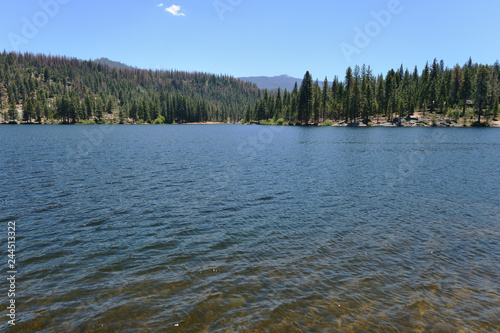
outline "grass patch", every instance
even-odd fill
[[[275,125],[275,123],[273,119],[270,119],[266,120],[262,120],[259,122],[261,126],[262,125]]]
[[[93,119],[83,120],[81,119],[75,124],[84,125],[96,124],[96,123]]]
[[[326,120],[322,122],[324,123],[321,123],[321,126],[331,126],[336,123],[329,119]]]

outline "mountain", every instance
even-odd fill
[[[102,57],[98,59],[93,60],[96,62],[101,64],[106,65],[112,68],[117,69],[134,69],[134,67],[124,64],[120,62],[114,61],[107,58]]]
[[[255,85],[229,76],[195,72],[148,70],[135,68],[103,58],[93,61],[80,60],[73,58],[28,53],[4,52],[0,56],[0,118],[0,122],[16,122],[20,120],[19,110],[22,110],[22,120],[27,123],[36,122],[50,123],[59,122],[99,122],[104,123],[131,122],[135,123],[152,122],[183,123],[187,122],[226,121],[236,122],[242,119],[248,106],[256,103],[262,93]]]
[[[240,77],[240,79],[246,82],[250,82],[254,83],[261,89],[275,90],[279,88],[283,90],[286,89],[289,91],[293,90],[296,81],[299,88],[302,82],[302,79],[291,77],[285,74],[280,76],[270,77],[265,76],[251,77]],[[323,81],[319,79],[319,84],[322,89],[323,86]],[[328,82],[330,86],[333,82]]]
[[[271,90],[279,88],[283,90],[286,89],[290,92],[293,88],[296,81],[299,87],[303,79],[295,78],[288,76],[287,74],[273,77],[262,76],[254,77],[240,77],[241,80],[250,82],[254,83],[261,89],[266,89]]]

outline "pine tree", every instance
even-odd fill
[[[363,116],[365,124],[368,124],[370,116],[373,114],[374,102],[374,98],[373,94],[372,85],[367,83],[364,108],[364,112]]]
[[[461,99],[462,99],[463,105],[463,109],[462,116],[464,117],[465,115],[467,103],[468,100],[472,94],[472,85],[471,70],[467,67],[464,71],[464,79],[461,86],[459,94]]]
[[[499,105],[499,99],[497,96],[494,100],[493,107],[492,106],[493,116],[493,120],[495,121],[497,120]]]
[[[304,76],[299,92],[299,101],[298,105],[299,121],[307,125],[311,116],[313,104],[313,89],[312,78],[308,70]]]
[[[385,86],[385,115],[389,121],[391,119],[396,109],[396,100],[395,96],[396,92],[395,90],[394,73],[395,75],[394,70],[390,70],[387,75],[386,77]]]
[[[297,82],[295,82],[294,87],[292,91],[291,98],[291,112],[290,119],[294,121],[295,122],[299,120],[298,101],[299,97],[298,86]]]
[[[47,67],[45,67],[44,74],[44,81],[47,82],[50,80],[49,68]]]
[[[23,114],[22,118],[24,122],[29,123],[31,123],[31,121],[35,114],[34,104],[32,98],[29,98],[28,100],[23,103]]]
[[[100,122],[102,120],[105,110],[105,105],[103,100],[101,99],[103,98],[98,98],[96,104],[95,116],[96,116],[98,121]]]
[[[481,65],[478,70],[476,81],[475,100],[474,100],[477,111],[478,117],[478,124],[482,123],[481,122],[481,117],[483,108],[487,107],[487,100],[489,88],[488,79],[489,74],[487,66]]]
[[[14,99],[11,99],[10,103],[9,104],[8,114],[8,118],[10,122],[16,122],[18,117],[18,114],[16,106]]]
[[[276,99],[275,107],[274,120],[278,120],[277,119],[282,117],[282,113],[283,103],[281,95],[281,90],[282,89],[278,88]]]
[[[458,104],[460,99],[460,88],[462,85],[464,80],[463,75],[462,68],[457,64],[456,64],[453,70],[452,88],[451,97],[451,102],[454,106]]]
[[[353,120],[354,119],[350,118],[351,113],[350,110],[351,94],[352,82],[353,84],[352,70],[350,65],[346,71],[345,82],[345,92],[344,90],[345,96],[345,111],[344,109],[346,121],[348,122]]]
[[[350,111],[349,109],[350,118],[353,122],[357,120],[358,112],[362,107],[361,102],[361,85],[359,71],[359,66],[355,66],[354,74],[352,82],[350,102]]]
[[[113,104],[112,100],[113,99],[109,98],[107,106],[106,111],[108,114],[112,114]]]
[[[37,100],[35,107],[35,116],[36,122],[40,123],[42,122],[43,110],[43,106],[42,102],[38,101]]]
[[[480,124],[480,120],[482,113],[483,108],[488,108],[488,98],[490,87],[488,82],[489,70],[487,66],[481,65],[478,67],[475,85],[474,103],[478,116],[478,124]]]
[[[316,80],[313,86],[313,110],[312,112],[314,116],[314,122],[316,125],[319,121],[319,117],[321,106],[321,98],[320,100],[321,91],[318,80]]]
[[[251,109],[251,105],[249,104],[248,103],[247,109],[245,115],[244,122],[246,123],[250,123],[251,119],[251,113],[252,113]]]
[[[446,84],[445,80],[441,80],[439,89],[438,100],[439,109],[440,113],[444,113],[443,112],[447,103],[447,99]]]
[[[5,88],[4,84],[0,82],[0,109],[4,108],[3,107],[3,100],[7,97],[8,97],[6,88]],[[1,81],[1,77],[0,79]]]
[[[322,97],[322,101],[321,106],[322,104],[322,109],[323,113],[322,114],[322,119],[324,122],[327,118],[328,109],[329,103],[329,85],[327,77],[325,77],[325,79],[323,83]]]

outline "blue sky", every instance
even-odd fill
[[[68,56],[83,59],[108,58],[142,68],[200,71],[238,76],[278,75],[285,74],[301,78],[307,69],[313,76],[322,79],[336,75],[343,77],[347,66],[366,63],[378,74],[403,65],[412,69],[417,64],[420,71],[428,60],[441,59],[450,67],[457,63],[463,65],[471,55],[474,62],[491,64],[500,57],[500,37],[498,23],[499,1],[380,0],[310,0],[306,1],[284,0],[209,0],[205,1],[187,0],[88,1],[66,0],[3,1],[0,16],[0,49]]]

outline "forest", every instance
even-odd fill
[[[257,103],[261,92],[255,85],[241,81],[230,76],[176,71],[156,71],[132,68],[117,68],[95,61],[84,61],[73,58],[26,53],[4,52],[0,54],[0,107],[3,122],[12,123],[22,122],[27,123],[155,123],[218,122],[236,122],[242,119],[246,105]]]
[[[396,70],[390,69],[386,75],[380,74],[376,76],[368,65],[348,67],[344,79],[335,76],[331,84],[326,77],[322,85],[307,72],[300,86],[296,83],[292,90],[261,90],[254,84],[237,79],[231,76],[192,72],[138,69],[126,66],[112,66],[110,61],[104,62],[38,54],[9,52],[4,51],[0,56],[0,123],[63,123],[67,124],[124,123],[140,124],[145,123],[165,123],[218,122],[303,125],[316,124],[331,124],[341,121],[347,124],[358,123],[370,124],[381,119],[389,121],[411,116],[418,112],[424,115],[434,115],[475,126],[486,126],[498,116],[500,85],[500,65],[498,61],[491,65],[474,64],[470,58],[462,67],[458,64],[451,68],[436,59],[431,64],[427,63],[421,72],[416,65],[411,72],[402,65]]]
[[[348,123],[361,122],[367,124],[379,118],[393,121],[394,117],[400,118],[411,116],[417,111],[425,115],[430,114],[452,119],[457,123],[461,117],[465,124],[469,118],[472,125],[487,125],[490,119],[496,119],[498,114],[499,98],[500,65],[498,61],[492,66],[474,64],[470,58],[468,62],[461,66],[457,64],[452,68],[445,67],[443,59],[439,63],[436,58],[430,66],[428,62],[421,73],[416,66],[412,72],[401,65],[397,70],[392,69],[385,75],[374,76],[370,66],[347,68],[344,81],[335,76],[332,84],[325,78],[323,85],[313,81],[310,72],[306,73],[300,87],[296,84],[292,91],[278,91],[274,94],[264,91],[261,100],[252,107],[247,107],[244,121],[271,124],[293,124],[297,125],[326,123],[342,120]],[[485,122],[481,122],[482,116]]]

